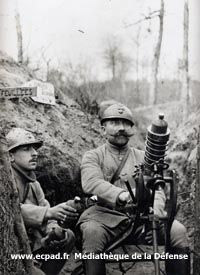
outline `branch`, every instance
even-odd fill
[[[143,15],[143,18],[133,23],[128,24],[124,24],[124,28],[127,28],[132,26],[137,25],[142,22],[153,19],[154,18],[159,17],[160,13],[160,10],[156,10],[156,11],[151,12],[147,15]]]

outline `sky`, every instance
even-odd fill
[[[151,64],[156,41],[157,41],[159,21],[157,17],[151,20],[143,20],[141,23],[135,24],[151,11],[159,10],[160,4],[160,0],[17,0],[0,0],[0,49],[17,60],[17,43],[15,21],[15,13],[16,7],[20,14],[23,36],[23,44],[25,55],[30,57],[33,63],[43,63],[49,60],[51,65],[62,70],[64,63],[70,62],[73,64],[86,64],[90,69],[90,74],[94,75],[97,79],[105,79],[110,76],[106,68],[103,56],[104,51],[107,45],[107,41],[113,37],[117,38],[120,42],[120,46],[123,52],[133,60],[131,68],[128,75],[129,78],[134,78],[136,74],[135,62],[138,50],[140,66],[139,71],[140,77],[149,77],[151,72]],[[160,77],[174,78],[178,73],[178,59],[181,59],[183,54],[183,12],[184,0],[165,0],[165,6],[164,29],[160,62]],[[190,0],[190,7],[189,54],[190,74],[191,78],[200,80],[199,70],[200,66],[200,57],[198,53],[200,37],[198,8],[200,5],[198,0]],[[138,49],[137,42],[139,43]]]

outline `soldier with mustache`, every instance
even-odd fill
[[[80,218],[79,223],[80,229],[82,236],[82,247],[83,253],[88,254],[93,253],[98,254],[102,253],[105,249],[127,226],[127,215],[117,210],[123,205],[130,201],[130,195],[124,182],[120,179],[120,175],[116,172],[119,168],[121,162],[125,162],[121,168],[120,174],[134,175],[135,165],[142,163],[144,159],[144,152],[135,148],[129,146],[128,142],[133,133],[133,117],[131,111],[124,105],[117,103],[106,108],[103,112],[101,118],[101,123],[103,134],[107,139],[106,143],[99,147],[85,153],[83,157],[81,168],[82,186],[85,193],[97,196],[97,203],[86,210]],[[171,253],[178,254],[187,254],[188,244],[185,227],[179,222],[175,220],[172,226],[171,233]],[[85,265],[86,275],[106,275],[105,263],[103,259],[85,259]],[[167,275],[189,275],[189,261],[185,260],[179,260],[175,261],[171,261],[167,263]],[[156,191],[154,205],[154,213],[160,217],[165,216],[164,208],[166,199],[162,188]],[[138,236],[133,236],[136,241]]]
[[[65,222],[73,220],[77,220],[78,214],[76,210],[65,202],[52,207],[51,208],[49,203],[45,198],[44,194],[39,182],[36,179],[34,171],[37,165],[38,149],[42,146],[43,142],[35,139],[32,133],[21,128],[12,128],[7,135],[8,149],[10,156],[11,166],[17,186],[22,216],[30,242],[33,254],[55,254],[59,252],[64,253],[70,253],[73,248],[75,241],[74,233],[70,229],[63,230],[57,223],[58,221]],[[66,261],[66,259],[51,259],[40,262],[40,267],[47,275],[55,275],[59,273]],[[34,267],[33,275],[45,273],[38,271],[38,268]]]

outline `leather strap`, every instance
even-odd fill
[[[30,183],[27,183],[25,192],[23,198],[22,202],[21,202],[23,205],[28,195],[30,188]]]
[[[39,202],[35,192],[30,182],[28,182],[27,185],[23,199],[21,203],[24,204],[28,196],[29,191],[31,190],[32,192],[32,194],[38,206],[39,204]]]
[[[110,183],[113,184],[114,184],[114,182],[118,179],[122,169],[123,168],[125,164],[127,159],[128,159],[129,153],[130,155],[131,150],[129,147],[121,162],[114,174],[111,179]]]
[[[39,206],[39,202],[37,197],[35,191],[32,186],[30,182],[30,187],[34,198],[38,206]]]

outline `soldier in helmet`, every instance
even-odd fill
[[[40,185],[36,178],[34,171],[37,165],[38,148],[42,147],[42,141],[36,140],[32,133],[21,128],[14,128],[7,134],[8,150],[10,155],[11,165],[18,189],[21,211],[25,226],[29,237],[32,250],[34,254],[55,254],[59,252],[71,252],[75,242],[75,238],[73,232],[70,230],[63,230],[57,223],[57,221],[62,221],[66,223],[67,221],[76,220],[78,216],[75,209],[65,203],[59,204],[51,208],[49,203],[45,198],[44,194]],[[64,259],[57,260],[40,261],[41,269],[46,273],[44,274],[54,275],[58,274],[62,268],[66,260]],[[36,274],[42,274],[36,271],[37,267],[33,273]]]
[[[144,158],[144,152],[135,148],[130,147],[128,143],[130,138],[133,134],[133,127],[134,123],[131,111],[124,105],[117,103],[106,108],[101,117],[102,131],[107,140],[105,144],[93,150],[86,152],[83,158],[81,168],[82,186],[85,193],[95,195],[98,199],[97,203],[86,210],[79,219],[80,230],[82,234],[82,245],[83,253],[89,254],[90,253],[98,254],[104,251],[107,245],[113,241],[117,235],[124,231],[127,225],[127,217],[118,210],[120,206],[130,201],[130,195],[126,188],[125,183],[120,179],[120,175],[125,173],[131,176],[134,172],[134,166],[143,162]],[[186,254],[188,245],[185,227],[177,221],[174,221],[171,231],[171,235],[172,253],[177,254]],[[184,275],[189,274],[189,263],[184,259],[179,261],[172,261],[167,263],[167,274],[174,275]],[[89,259],[85,261],[86,275],[106,275],[104,260]],[[159,216],[165,215],[164,207],[165,205],[165,192],[161,189],[156,191],[154,205],[154,213]],[[133,237],[137,240],[137,235]]]

